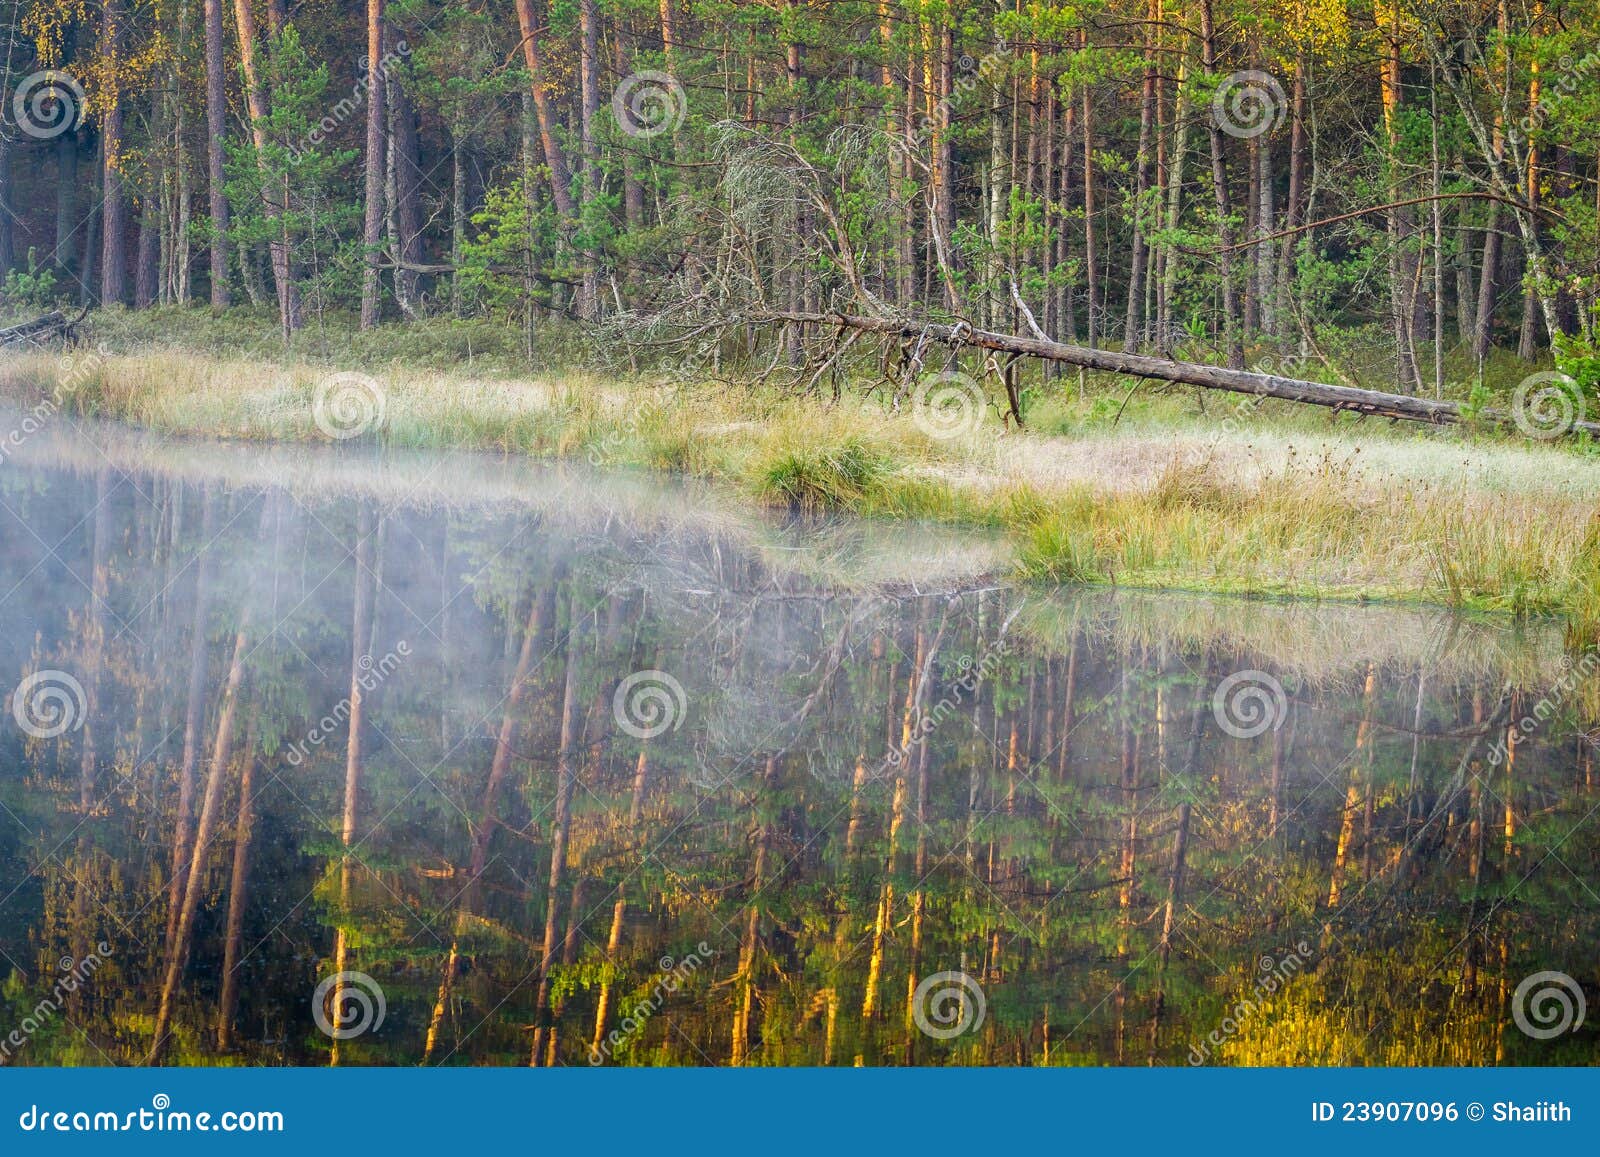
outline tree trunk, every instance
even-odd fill
[[[1213,191],[1220,244],[1219,272],[1223,305],[1227,364],[1231,369],[1242,370],[1245,364],[1241,330],[1240,308],[1234,278],[1231,250],[1234,242],[1225,160],[1223,133],[1219,116],[1208,117]],[[1202,65],[1208,80],[1216,73],[1216,41],[1213,0],[1201,0],[1201,31]]]
[[[102,306],[124,303],[126,296],[127,205],[122,181],[124,109],[114,74],[105,94],[108,104],[101,116],[102,140],[102,242],[100,300]],[[102,59],[118,60],[122,45],[122,23],[124,16],[122,0],[105,0],[100,52]]]
[[[1438,424],[1457,424],[1466,420],[1458,403],[1295,379],[1108,350],[1095,350],[1063,343],[936,324],[840,314],[789,314],[775,311],[762,319],[774,322],[840,326],[874,333],[947,342],[959,340],[964,345],[1056,361],[1094,370],[1325,407],[1365,415]],[[1476,410],[1475,420],[1510,428],[1516,426],[1511,414],[1490,408]],[[1600,422],[1578,421],[1562,432],[1563,437],[1578,434],[1600,435]]]
[[[211,239],[209,248],[210,302],[213,313],[229,308],[231,301],[228,279],[228,231],[229,211],[225,193],[224,154],[226,115],[224,40],[222,0],[204,0],[205,50],[205,93],[209,211],[211,219]]]
[[[264,211],[269,221],[277,222],[282,219],[286,208],[285,191],[279,187],[267,169],[265,125],[269,112],[269,95],[258,64],[255,16],[251,0],[234,0],[242,70],[244,74],[246,103],[252,138],[262,175]],[[269,245],[282,332],[286,336],[302,325],[298,290],[293,281],[288,239],[275,231]]]
[[[379,272],[382,255],[380,251],[384,218],[385,157],[384,152],[385,81],[382,63],[383,43],[384,0],[367,0],[367,91],[363,244],[365,248],[359,323],[362,330],[374,328],[380,320]]]
[[[418,298],[418,274],[413,267],[423,262],[423,229],[421,147],[417,122],[417,109],[398,77],[390,76],[384,80],[392,127],[389,167],[394,174],[395,196],[394,212],[399,243],[396,254],[400,263],[394,271],[397,298],[408,317],[420,316],[421,304]],[[385,26],[386,57],[395,52],[393,29]]]
[[[172,869],[168,893],[169,909],[165,941],[170,944],[175,937],[192,852],[193,792],[204,721],[204,688],[207,666],[206,633],[211,593],[212,551],[208,548],[215,532],[215,495],[208,484],[202,498],[201,546],[196,570],[191,627],[189,678],[182,759],[179,773]]]
[[[552,197],[562,222],[569,228],[575,217],[569,171],[564,151],[555,135],[557,119],[551,107],[539,38],[541,27],[534,13],[532,0],[515,0],[524,62],[531,78],[531,92],[541,145],[549,172]]]
[[[1148,210],[1152,141],[1155,130],[1157,92],[1156,65],[1152,45],[1152,31],[1161,18],[1161,0],[1151,0],[1147,13],[1147,21],[1142,32],[1146,61],[1142,82],[1139,133],[1135,161],[1135,198],[1130,259],[1130,270],[1123,349],[1134,353],[1142,346],[1144,281],[1146,258],[1146,234],[1144,224]]]
[[[248,879],[256,809],[254,775],[257,758],[256,722],[254,716],[248,728],[240,775],[239,797],[228,911],[226,919],[224,959],[217,1025],[217,1038],[219,1051],[230,1051],[234,1046],[233,1031],[239,993],[239,974],[243,919],[248,902]]]
[[[529,1064],[535,1068],[546,1064],[547,1041],[551,1034],[548,1011],[552,980],[551,965],[555,958],[560,892],[565,872],[570,820],[570,808],[580,740],[579,674],[583,615],[575,582],[569,593],[569,619],[557,773],[556,795],[552,810],[551,851],[546,893],[546,917],[538,967],[539,980],[535,1002],[535,1026]]]
[[[590,213],[600,190],[601,174],[595,128],[599,107],[599,16],[597,0],[578,0],[580,63],[580,144],[583,156],[583,169],[580,189],[585,217]],[[595,319],[598,305],[597,254],[590,252],[583,254],[580,291],[576,309],[580,318],[591,321]]]
[[[376,533],[375,520],[370,506],[363,500],[358,509],[354,561],[352,627],[352,656],[348,698],[347,739],[340,842],[345,850],[340,861],[339,913],[334,946],[334,975],[347,972],[349,943],[348,926],[354,872],[349,851],[354,843],[359,813],[360,784],[363,772],[365,709],[363,681],[372,667],[371,648],[373,605],[376,585],[372,543]],[[334,983],[325,1007],[337,1014],[342,1008],[342,982]],[[338,1066],[341,1040],[336,1034],[330,1038],[330,1066]]]
[[[77,230],[78,142],[72,134],[63,134],[56,139],[55,148],[57,181],[53,260],[58,271],[66,272],[70,266],[71,236]]]
[[[187,962],[203,886],[203,872],[221,810],[222,783],[231,759],[234,727],[252,632],[252,620],[261,571],[257,571],[242,605],[226,681],[221,694],[210,767],[186,879],[176,935],[168,944],[164,979],[154,1026],[152,1043],[144,1064],[159,1065],[169,1044],[171,1020],[179,984]],[[265,542],[274,512],[275,501],[269,496],[264,502],[257,541]]]
[[[517,729],[521,721],[521,708],[532,667],[533,653],[542,640],[542,625],[550,623],[554,612],[554,587],[533,596],[517,662],[505,700],[500,727],[474,835],[466,887],[461,896],[453,937],[439,991],[426,1035],[422,1064],[429,1063],[437,1043],[438,1035],[459,969],[459,943],[466,931],[469,917],[475,912],[480,877],[487,868],[489,843],[497,823],[498,801],[512,760]]]

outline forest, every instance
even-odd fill
[[[551,329],[595,359],[766,357],[719,326],[782,312],[962,319],[987,329],[1242,367],[1268,359],[1364,376],[1401,394],[1467,394],[1499,356],[1547,365],[1552,350],[1580,396],[1594,391],[1599,74],[1595,9],[1582,3],[1237,3],[1225,0],[1058,4],[916,0],[742,3],[519,0],[509,8],[399,0],[339,3],[42,0],[12,7],[8,38],[0,248],[8,302],[265,309],[287,335],[337,313],[363,328],[446,316],[492,318],[534,337]],[[776,340],[797,365],[813,353],[791,325]]]
[[[0,1065],[363,1066],[1568,1066],[1593,1063],[1600,694],[1600,9],[1589,0],[517,0],[505,5],[404,0],[18,0],[0,28]]]

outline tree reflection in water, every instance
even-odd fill
[[[792,526],[726,513],[708,497],[654,484],[464,459],[383,460],[271,450],[216,453],[61,439],[9,463],[0,479],[0,638],[8,687],[41,671],[65,678],[59,735],[27,714],[42,684],[17,697],[0,756],[0,937],[4,1063],[483,1064],[1564,1064],[1594,1060],[1592,1027],[1530,1035],[1528,976],[1551,971],[1570,1002],[1594,990],[1600,848],[1592,745],[1600,692],[1586,656],[1563,658],[1560,632],[1417,610],[1321,607],[1120,592],[1040,591],[969,577],[993,564],[992,543],[849,523]]]

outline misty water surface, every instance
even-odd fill
[[[1257,603],[1145,592],[1046,590],[1009,584],[1004,543],[975,534],[755,513],[711,488],[496,458],[179,443],[61,422],[0,464],[0,866],[0,1063],[367,1064],[1565,1064],[1596,1060],[1595,1032],[1570,1003],[1597,992],[1600,840],[1591,742],[1600,692],[1585,656],[1565,654],[1559,626],[1457,618],[1435,610]]]

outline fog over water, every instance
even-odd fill
[[[1592,1026],[1543,1035],[1538,987],[1595,992],[1600,834],[1593,823],[1600,662],[1564,651],[1560,627],[1407,608],[1301,604],[1012,585],[1006,543],[986,534],[756,511],[712,486],[488,456],[174,441],[62,420],[26,440],[0,467],[0,684],[0,1063],[475,1064],[1564,1064],[1596,1060]]]

